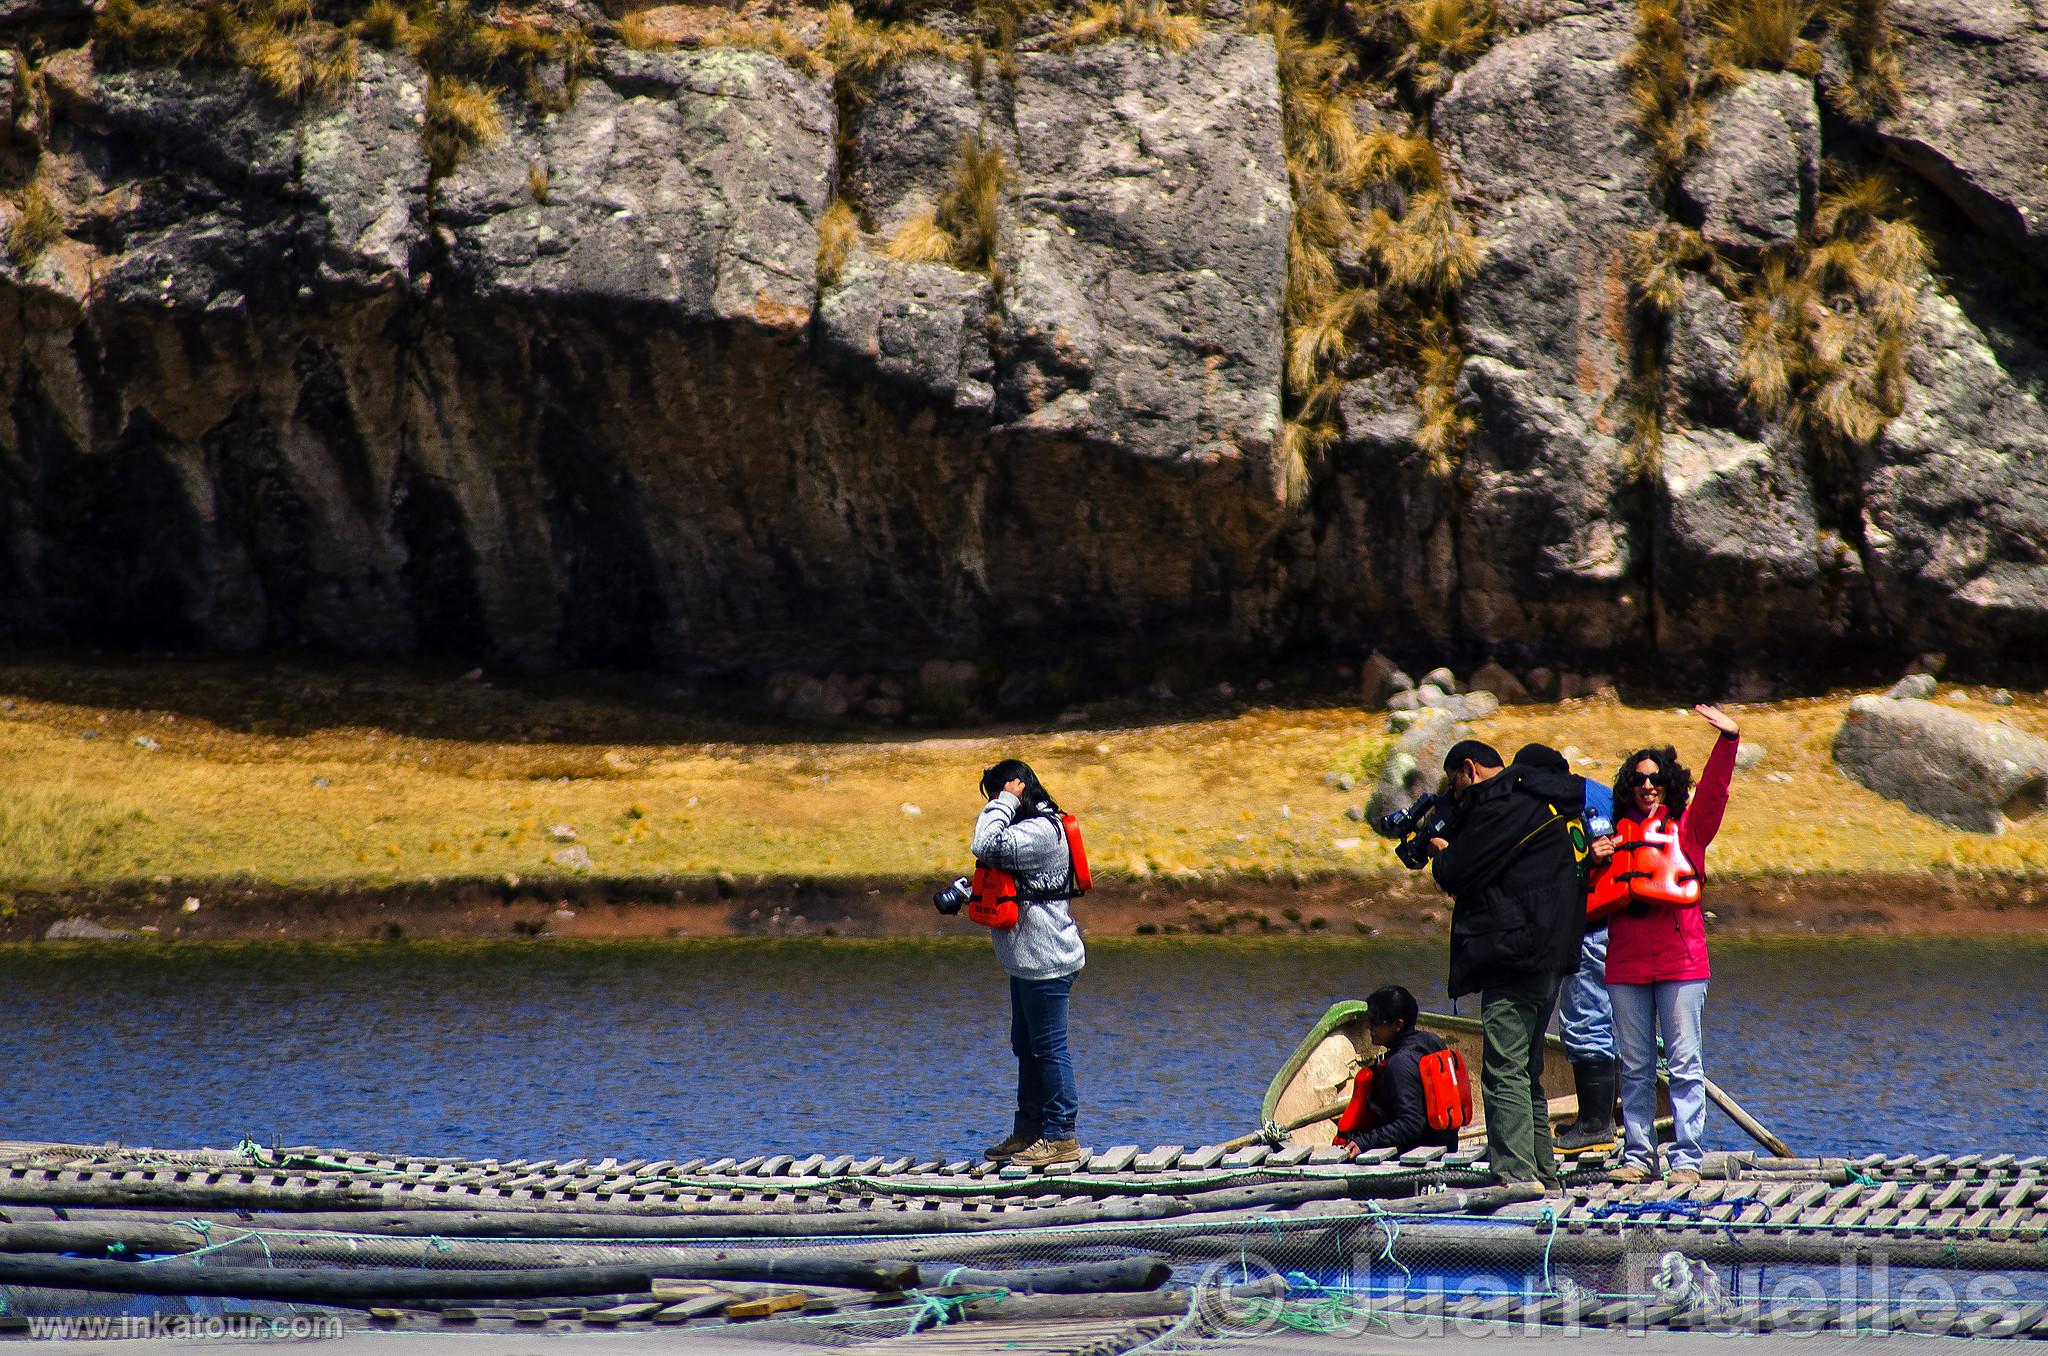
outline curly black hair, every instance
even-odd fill
[[[1618,770],[1612,787],[1616,818],[1632,815],[1635,771],[1638,764],[1646,759],[1655,762],[1659,770],[1657,782],[1663,793],[1663,803],[1674,817],[1682,814],[1687,807],[1694,780],[1693,775],[1678,759],[1674,746],[1642,748],[1626,758]]]

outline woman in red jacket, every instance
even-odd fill
[[[1720,733],[1696,787],[1672,747],[1644,749],[1623,763],[1614,788],[1615,814],[1640,826],[1630,843],[1607,837],[1591,845],[1596,859],[1612,858],[1618,844],[1631,852],[1633,901],[1611,919],[1606,980],[1613,1005],[1624,1123],[1623,1161],[1611,1180],[1636,1184],[1654,1179],[1657,1039],[1661,1032],[1676,1124],[1668,1180],[1673,1187],[1698,1184],[1706,1113],[1701,1024],[1710,973],[1703,914],[1696,883],[1704,880],[1706,850],[1721,825],[1740,738],[1737,723],[1715,706],[1699,705],[1693,710]]]

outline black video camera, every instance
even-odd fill
[[[957,915],[970,900],[972,893],[970,881],[965,877],[959,877],[933,895],[933,905],[940,914],[948,916]]]
[[[1429,841],[1434,838],[1449,839],[1456,827],[1457,807],[1450,797],[1431,792],[1423,795],[1407,808],[1388,812],[1373,827],[1383,836],[1400,839],[1396,847],[1397,858],[1410,870],[1422,870],[1428,863]]]

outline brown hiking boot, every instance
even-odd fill
[[[1694,1187],[1701,1184],[1702,1176],[1698,1170],[1686,1168],[1677,1168],[1668,1173],[1665,1179],[1667,1185],[1673,1189]]]
[[[1610,1183],[1629,1185],[1645,1184],[1656,1179],[1656,1174],[1648,1165],[1638,1162],[1626,1162],[1608,1174],[1607,1179]]]
[[[1045,1140],[1041,1138],[1010,1156],[1010,1162],[1016,1166],[1029,1167],[1048,1167],[1058,1164],[1078,1163],[1082,1157],[1082,1152],[1076,1139]]]
[[[1006,1161],[1033,1144],[1037,1137],[1032,1134],[1015,1132],[1000,1142],[987,1148],[984,1152],[985,1158],[996,1161]]]

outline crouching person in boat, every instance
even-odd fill
[[[1337,1120],[1336,1143],[1358,1153],[1387,1147],[1402,1152],[1425,1145],[1456,1149],[1460,1127],[1471,1119],[1469,1080],[1464,1082],[1463,1096],[1441,1076],[1425,1081],[1424,1062],[1430,1056],[1443,1056],[1449,1047],[1435,1033],[1416,1028],[1420,1005],[1409,990],[1397,985],[1380,988],[1365,1000],[1370,1038],[1386,1051],[1355,1078],[1351,1102]]]
[[[995,954],[1009,976],[1012,1050],[1018,1061],[1016,1107],[1011,1136],[987,1149],[987,1158],[1034,1167],[1078,1161],[1078,1093],[1068,1042],[1069,1004],[1074,978],[1085,967],[1085,947],[1068,905],[1090,885],[1085,852],[1074,817],[1063,813],[1026,763],[1010,758],[985,771],[980,788],[987,801],[976,822],[970,844],[977,865],[966,910],[970,919],[989,927]]]

